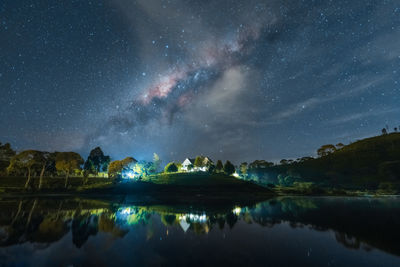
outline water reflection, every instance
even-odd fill
[[[186,237],[190,235],[192,242],[201,242],[197,248],[204,249],[205,242],[211,243],[195,236],[208,236],[211,232],[223,234],[224,239],[227,235],[237,236],[238,242],[248,242],[248,232],[255,231],[256,249],[263,249],[265,238],[260,234],[269,229],[277,233],[283,230],[276,225],[289,225],[284,231],[287,235],[272,242],[280,242],[294,240],[289,229],[311,229],[312,233],[321,232],[332,232],[335,241],[345,250],[358,250],[367,251],[376,250],[394,255],[400,255],[400,203],[397,198],[372,199],[360,198],[330,198],[290,197],[273,199],[251,206],[234,205],[212,206],[204,206],[138,205],[108,201],[84,199],[4,199],[0,201],[0,261],[9,261],[9,252],[4,252],[6,248],[20,249],[17,245],[36,244],[34,250],[47,248],[60,241],[71,242],[78,249],[83,248],[87,242],[97,236],[103,240],[107,235],[108,248],[116,246],[118,240],[125,240],[121,247],[127,247],[133,242],[130,233],[136,233],[136,243],[158,240],[175,235],[175,239],[170,241],[168,245],[180,246],[181,250],[188,245]],[[242,258],[251,256],[257,265],[261,263],[256,250],[248,251],[244,248],[238,252],[245,253]],[[303,240],[312,237],[312,242],[322,242],[310,232],[302,232]],[[230,242],[216,241],[221,246],[231,247]],[[176,252],[165,252],[163,257],[168,257]],[[141,240],[138,236],[139,232],[145,234]],[[77,258],[74,264],[82,262]],[[25,263],[31,263],[27,257]],[[65,238],[71,234],[71,239]],[[145,249],[150,250],[151,246]]]

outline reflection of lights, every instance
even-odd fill
[[[187,221],[187,220],[191,222],[206,222],[207,218],[206,214],[199,215],[197,214],[183,214],[185,215],[181,215],[178,217],[180,221],[181,220]]]
[[[128,171],[123,174],[125,174],[124,177],[127,178],[132,179],[137,177],[137,175],[132,171]]]
[[[118,212],[122,215],[127,215],[135,212],[134,211],[134,210],[129,207],[125,208],[124,208],[120,211]]]
[[[239,207],[235,207],[232,211],[235,215],[239,215],[241,212],[241,208]]]
[[[130,207],[126,207],[124,208],[120,208],[116,213],[116,217],[119,219],[125,220],[126,219],[131,215],[136,213],[136,210],[134,208]]]
[[[143,211],[140,211],[133,206],[131,207],[126,207],[118,209],[115,216],[118,222],[121,224],[133,225],[136,224],[145,219],[143,216],[144,215]]]

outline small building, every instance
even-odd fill
[[[194,165],[195,159],[186,158],[183,162],[182,165],[181,170],[184,171],[188,172],[189,171],[193,171],[194,169]]]
[[[188,172],[199,171],[205,172],[208,171],[213,164],[213,162],[210,158],[202,156],[202,163],[200,167],[196,166],[194,166],[195,160],[196,159],[191,158],[187,158],[183,161],[181,170],[184,171]]]

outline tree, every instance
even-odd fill
[[[337,149],[341,149],[345,146],[344,145],[343,143],[340,143],[336,144],[336,146]]]
[[[218,172],[222,172],[223,170],[223,164],[221,160],[218,160],[216,166],[216,170],[217,174]]]
[[[73,152],[60,152],[56,154],[56,170],[65,172],[66,176],[65,181],[65,188],[67,188],[68,183],[68,179],[71,172],[81,169],[81,165],[85,162],[84,161],[81,156],[77,153]]]
[[[15,156],[11,159],[10,164],[7,170],[8,170],[9,175],[11,173],[20,173],[21,169],[26,169],[28,177],[24,187],[27,188],[31,183],[31,181],[32,171],[39,170],[45,160],[43,156],[42,152],[34,150],[27,150],[21,152]]]
[[[177,162],[175,163],[178,169],[178,171],[181,171],[182,167],[182,163],[181,162]],[[189,165],[188,167],[188,171],[190,168],[189,167],[194,165]]]
[[[274,165],[274,163],[263,160],[257,160],[253,161],[253,162],[249,164],[248,168],[251,169],[264,169],[270,167]]]
[[[122,169],[123,169],[122,165],[122,161],[118,160],[114,161],[113,161],[109,164],[108,171],[108,177],[114,179],[119,178],[121,177]]]
[[[244,163],[241,163],[239,167],[240,173],[244,178],[247,174],[248,166],[247,162],[242,162]]]
[[[83,169],[89,173],[97,175],[100,172],[108,171],[107,170],[111,160],[109,156],[105,156],[103,152],[100,147],[97,147],[92,150],[91,151],[86,161]]]
[[[194,166],[197,167],[203,167],[204,157],[205,156],[197,156],[195,159]]]
[[[164,170],[164,171],[168,173],[175,172],[179,171],[178,170],[178,169],[177,165],[173,162],[168,163],[165,167]]]
[[[396,126],[394,129],[394,132],[398,132],[398,128]]]
[[[387,135],[387,130],[388,129],[384,128],[381,130],[382,134],[383,135]]]
[[[292,186],[295,180],[293,177],[289,176],[290,175],[285,176],[281,174],[279,174],[278,177],[278,183],[282,186]]]
[[[298,160],[298,162],[302,163],[307,161],[315,159],[312,157],[310,157],[306,156],[308,157],[303,157]]]
[[[108,168],[108,172],[109,178],[114,178],[112,179],[121,178],[123,173],[124,172],[128,172],[132,171],[133,172],[135,165],[137,162],[137,160],[132,157],[128,157],[122,160],[117,160],[110,163]]]
[[[16,155],[16,152],[12,149],[10,144],[8,143],[7,143],[3,145],[0,141],[0,160],[11,160],[12,157]]]
[[[281,165],[285,165],[288,164],[288,160],[286,159],[281,159],[280,162]]]
[[[8,143],[2,145],[0,141],[0,175],[5,174],[6,172],[6,170],[9,165],[12,158],[13,157],[17,154],[16,153],[14,150],[13,151],[10,144]]]
[[[134,178],[139,179],[148,175],[154,172],[153,168],[153,164],[152,162],[140,161],[133,165],[133,167],[131,173],[133,177],[130,178]]]
[[[156,153],[153,153],[153,161],[146,164],[145,164],[146,169],[146,173],[156,173],[159,169],[161,165],[161,161],[159,157]]]
[[[126,157],[126,158],[122,160],[122,164],[123,170],[125,170],[132,169],[137,162],[138,162],[135,158],[131,157]]]
[[[157,155],[159,154],[153,153],[153,163],[155,171],[155,172],[159,171],[160,167],[161,167],[161,161],[159,156]]]
[[[320,147],[317,151],[318,156],[321,157],[325,156],[336,151],[337,150],[335,146],[331,144],[326,144],[328,145],[324,145]]]
[[[228,160],[228,162],[227,160],[224,166],[224,170],[225,174],[230,175],[231,175],[235,172],[235,168],[233,164]]]
[[[45,152],[41,152],[41,157],[40,162],[41,160],[42,168],[40,173],[39,186],[39,190],[42,188],[43,184],[43,180],[45,171],[48,170],[55,168],[55,160],[56,154],[54,153]]]

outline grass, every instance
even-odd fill
[[[289,176],[301,181],[308,182],[313,182],[324,187],[339,187],[350,190],[357,190],[362,189],[377,190],[381,183],[391,183],[400,188],[400,133],[392,133],[385,135],[377,136],[360,140],[345,146],[333,153],[319,158],[283,165],[278,165],[266,168],[260,171],[260,176],[272,183],[277,183],[279,174],[284,177]]]
[[[0,191],[11,191],[20,189],[24,188],[27,178],[25,177],[0,177]],[[43,177],[43,189],[63,189],[65,184],[65,178],[61,177]],[[75,187],[82,186],[84,181],[82,177],[70,177],[68,180],[68,186]],[[88,186],[96,184],[101,184],[108,183],[111,181],[107,178],[89,178],[86,185]],[[38,188],[39,184],[39,177],[34,177],[36,178],[32,178],[33,186],[34,188]]]
[[[165,173],[149,176],[138,181],[124,180],[119,184],[114,181],[107,178],[89,178],[87,183],[83,185],[83,178],[79,177],[73,177],[69,179],[69,186],[67,190],[64,188],[65,178],[55,178],[45,177],[43,188],[41,193],[75,193],[79,194],[103,196],[110,195],[134,195],[140,197],[147,196],[155,200],[179,201],[183,203],[190,201],[194,202],[205,201],[245,200],[260,198],[264,198],[273,194],[272,191],[252,183],[248,182],[223,174],[193,173]],[[25,191],[24,186],[26,181],[26,177],[0,177],[0,193],[3,189],[7,193],[35,193],[38,188],[39,178],[34,178],[34,183],[33,190]]]
[[[201,172],[194,173],[165,173],[154,175],[148,176],[142,180],[146,182],[151,182],[155,184],[182,185],[180,186],[195,186],[230,185],[238,186],[243,185],[248,185],[249,183],[231,176],[226,175],[222,173],[212,174]]]

